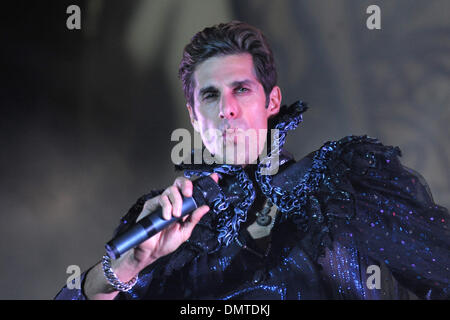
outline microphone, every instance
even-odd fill
[[[215,198],[223,191],[211,177],[207,176],[198,179],[193,182],[193,193],[192,197],[183,197],[181,215],[179,218],[173,217],[169,220],[165,220],[162,216],[162,209],[161,207],[146,216],[140,220],[128,230],[118,235],[107,243],[105,246],[108,256],[113,259],[117,259],[125,252],[137,246],[141,243],[150,238],[173,223],[180,220],[185,216],[191,213],[199,207],[205,204],[210,205]]]

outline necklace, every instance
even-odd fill
[[[276,221],[276,216],[278,210],[276,206],[271,203],[266,203],[264,209],[259,212],[255,214],[256,218],[252,224],[247,227],[247,230],[250,234],[253,239],[257,239],[265,237],[269,235]],[[261,220],[258,222],[257,220]]]
[[[260,226],[259,228],[263,227],[264,233],[267,232],[267,236],[270,232],[274,225],[276,219],[268,214],[272,211],[273,204],[270,199],[266,203],[262,211],[256,214],[257,218],[255,223]],[[239,247],[252,253],[256,255],[262,259],[267,258],[270,252],[272,244],[271,239],[266,249],[264,254],[261,253],[254,249],[247,246],[246,243],[242,243],[239,239],[239,237],[236,237],[235,240]],[[249,231],[250,235],[256,239],[254,236],[262,232],[252,232],[251,225],[247,230]],[[252,225],[255,226],[257,225]]]
[[[272,243],[270,242],[264,254],[262,254],[259,252],[249,247],[245,244],[241,243],[237,237],[236,236],[235,240],[238,245],[243,249],[248,251],[256,255],[260,258],[267,258],[270,252]]]

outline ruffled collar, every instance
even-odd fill
[[[240,166],[223,164],[219,165],[197,164],[191,164],[183,163],[175,166],[176,170],[184,170],[185,177],[200,176],[205,176],[215,172],[226,176],[233,181],[233,185],[235,190],[239,189],[239,200],[237,203],[232,201],[231,197],[228,197],[223,194],[217,198],[212,209],[215,214],[214,224],[216,229],[219,233],[218,238],[219,244],[229,245],[238,235],[241,223],[246,221],[247,217],[247,213],[255,199],[255,187],[250,176],[254,175],[260,188],[267,197],[269,197],[267,180],[265,183],[262,178],[268,176],[261,174],[264,169],[269,168],[273,161],[279,161],[280,166],[293,158],[283,149],[286,139],[287,132],[296,128],[302,120],[302,115],[308,108],[306,104],[302,101],[298,101],[288,106],[285,105],[280,108],[280,112],[273,118],[269,121],[269,128],[278,130],[278,136],[274,139],[267,156],[260,160],[257,165],[253,165],[244,169]],[[190,153],[193,161],[194,150]]]

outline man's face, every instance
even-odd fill
[[[268,119],[279,112],[281,100],[281,93],[279,87],[275,86],[270,95],[267,108],[266,96],[262,85],[255,74],[252,56],[247,53],[212,57],[199,64],[194,73],[194,107],[187,105],[194,129],[199,132],[206,147],[219,161],[230,164],[245,164],[254,163],[264,147],[266,141],[268,125]]]

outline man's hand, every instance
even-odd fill
[[[181,222],[172,224],[168,227],[144,242],[134,249],[134,258],[137,264],[142,269],[156,260],[174,251],[183,243],[190,238],[192,231],[196,225],[201,219],[210,209],[206,204],[194,210],[190,215],[183,217]],[[193,187],[192,181],[184,177],[178,177],[171,186],[166,189],[161,195],[146,201],[142,212],[137,219],[138,221],[161,206],[163,214],[162,215],[165,220],[169,220],[173,217],[181,217],[182,197],[192,197]],[[215,172],[211,177],[217,184],[219,177]]]
[[[111,267],[121,282],[127,282],[146,267],[161,257],[169,254],[174,251],[191,236],[192,231],[196,225],[201,219],[210,209],[206,204],[198,208],[189,215],[183,217],[181,222],[175,222],[163,230],[133,249],[128,251],[118,259],[111,262]],[[142,212],[137,219],[138,221],[161,206],[163,213],[163,218],[169,220],[173,217],[181,217],[182,197],[191,197],[193,190],[193,183],[189,179],[182,177],[178,177],[161,195],[146,201]],[[107,281],[103,274],[100,262],[87,273],[84,289],[86,296],[90,299],[113,299],[118,293]],[[218,175],[215,173],[210,176],[217,183],[219,179]]]

